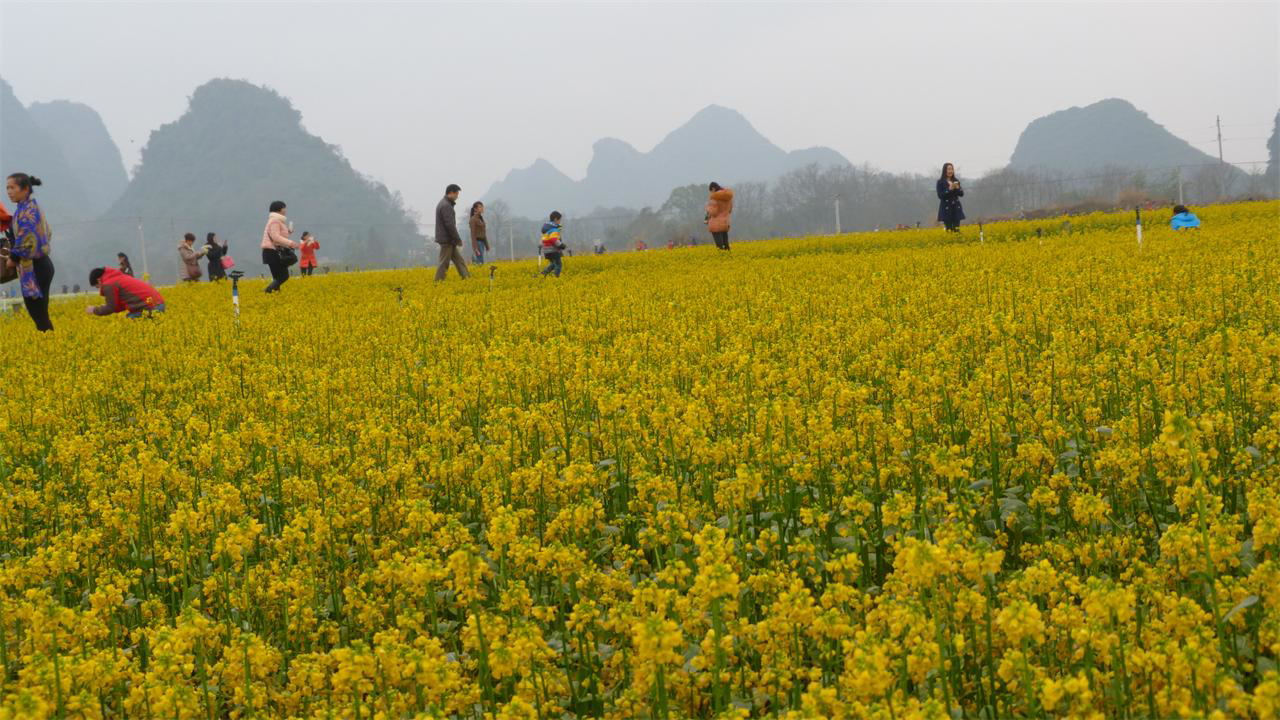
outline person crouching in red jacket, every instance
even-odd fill
[[[128,318],[138,318],[156,312],[163,312],[165,308],[164,299],[154,287],[140,279],[125,274],[115,268],[105,267],[92,270],[89,277],[90,285],[97,288],[105,300],[102,305],[91,305],[86,308],[87,314],[105,316],[125,311]]]

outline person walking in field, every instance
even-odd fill
[[[178,247],[179,254],[183,263],[182,279],[186,282],[196,282],[203,276],[198,260],[207,254],[207,249],[196,250],[194,246],[195,234],[188,232],[184,236]]]
[[[948,162],[944,164],[941,175],[936,185],[936,192],[940,202],[937,220],[943,223],[946,230],[952,232],[958,232],[960,224],[965,217],[959,198],[964,195],[964,191],[954,169],[953,164]]]
[[[114,268],[107,267],[91,270],[89,277],[90,285],[98,289],[104,300],[103,304],[87,306],[86,311],[89,315],[106,316],[125,311],[128,318],[138,318],[165,310],[165,301],[159,292],[151,285],[139,279],[129,276]]]
[[[304,231],[301,237],[300,252],[300,272],[302,276],[312,276],[317,265],[316,252],[320,247],[320,244],[313,234],[308,231]]]
[[[487,237],[486,223],[483,216],[484,206],[482,202],[478,201],[472,204],[470,212],[469,225],[474,262],[477,265],[483,265],[485,252],[489,249]]]
[[[705,221],[717,248],[721,250],[730,250],[729,242],[730,220],[733,209],[734,192],[730,189],[724,188],[716,182],[711,182],[709,186],[709,198],[705,208]]]
[[[1192,229],[1199,230],[1201,225],[1199,218],[1184,205],[1176,205],[1173,210],[1173,215],[1171,219],[1171,228],[1175,230]]]
[[[55,268],[50,256],[52,234],[45,216],[33,194],[34,188],[42,185],[40,178],[23,173],[15,173],[7,176],[6,191],[10,201],[16,205],[11,222],[12,243],[1,259],[7,270],[16,273],[25,307],[40,332],[53,331],[48,308]]]
[[[435,217],[435,241],[439,246],[439,257],[435,280],[440,282],[445,279],[450,263],[454,265],[460,277],[466,279],[470,275],[461,252],[462,241],[456,225],[456,204],[461,188],[456,184],[447,185],[445,196],[437,205]]]
[[[558,211],[553,211],[549,216],[549,221],[542,226],[541,249],[544,257],[548,260],[548,265],[540,274],[544,277],[549,274],[559,277],[562,271],[562,261],[563,253],[566,247],[562,240],[562,228],[560,222],[563,215]]]
[[[269,207],[269,215],[261,244],[263,263],[269,267],[273,280],[264,290],[268,294],[276,292],[289,278],[289,268],[297,262],[296,250],[298,243],[290,239],[291,229],[287,221],[287,205],[282,201],[273,201]]]
[[[227,254],[227,244],[220,243],[216,233],[211,232],[206,235],[206,244],[203,249],[208,262],[208,275],[210,282],[226,279],[226,269],[223,261]]]

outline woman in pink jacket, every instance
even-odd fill
[[[706,223],[717,248],[723,250],[729,250],[728,233],[730,229],[730,218],[733,208],[733,193],[731,189],[724,188],[714,181],[709,184],[709,198],[705,208],[706,212]]]
[[[261,245],[263,261],[270,269],[273,280],[266,288],[265,293],[276,292],[289,278],[289,267],[298,262],[295,250],[299,244],[289,238],[291,230],[286,219],[287,211],[286,204],[281,201],[273,201],[269,208],[269,217],[265,228]]]

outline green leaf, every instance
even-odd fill
[[[1223,617],[1223,622],[1229,621],[1233,617],[1240,612],[1258,603],[1260,598],[1255,595],[1249,595],[1229,611]]]

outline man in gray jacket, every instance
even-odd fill
[[[439,257],[435,280],[440,281],[445,279],[451,261],[462,278],[469,278],[469,273],[461,252],[462,240],[457,229],[455,207],[461,188],[456,184],[451,184],[447,187],[445,196],[437,205],[435,217],[435,241],[439,246]]]

